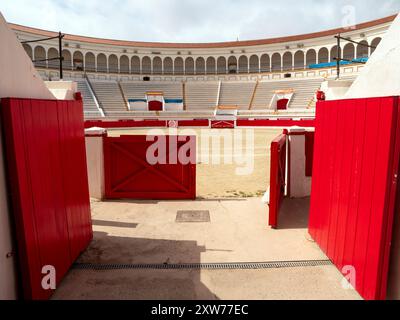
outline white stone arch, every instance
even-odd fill
[[[282,58],[280,53],[275,53],[272,55],[271,62],[271,70],[274,71],[282,71]]]
[[[170,57],[166,57],[163,62],[164,67],[163,68],[163,73],[168,75],[172,75],[174,72],[173,59]]]
[[[306,64],[307,68],[308,66],[313,64],[317,64],[317,53],[315,49],[309,49],[306,54]]]
[[[283,71],[289,71],[293,69],[293,54],[290,52],[288,51],[284,53],[282,57],[282,67]]]
[[[223,56],[219,56],[217,60],[217,73],[220,74],[226,74],[227,72],[227,59]]]
[[[295,52],[294,57],[294,69],[304,69],[305,65],[305,55],[304,51],[300,50],[299,50]]]
[[[104,72],[104,73],[108,72],[108,61],[107,56],[103,53],[99,53],[101,54],[98,54],[96,59],[97,63],[97,71],[100,72]]]
[[[336,60],[335,58],[339,57],[338,56],[338,46],[336,45],[332,47],[330,51],[330,61],[332,62],[336,62]],[[340,47],[340,56],[342,51],[342,50]]]
[[[41,46],[39,45],[34,48],[34,54],[35,66],[42,67],[47,67],[47,65],[46,61],[37,61],[47,59],[47,53],[43,46]]]
[[[72,55],[70,51],[66,49],[63,49],[62,51],[63,63],[62,61],[63,69],[66,70],[71,70],[72,68]]]
[[[208,57],[206,61],[206,73],[209,74],[215,74],[216,72],[216,59],[213,57]]]
[[[185,60],[185,74],[190,75],[194,75],[195,71],[195,63],[193,58],[191,57],[187,57]]]
[[[356,50],[356,58],[365,58],[369,56],[369,51],[368,42],[365,40],[363,40],[357,45]]]
[[[85,55],[85,71],[94,72],[96,71],[96,58],[94,54],[95,53],[89,52],[88,51]]]
[[[84,58],[83,53],[79,50],[78,50],[73,53],[73,68],[74,70],[83,71],[84,69]]]
[[[252,55],[249,60],[249,72],[252,73],[259,73],[260,71],[260,60],[258,56],[259,55]]]
[[[343,51],[343,58],[349,60],[353,60],[356,56],[355,47],[353,43],[348,43],[344,46]]]
[[[267,54],[263,54],[260,59],[260,72],[270,72],[271,70],[271,60],[269,55]]]
[[[322,48],[320,48],[318,52],[318,62],[319,64],[324,63],[328,63],[329,61],[329,52],[328,48],[324,47]]]
[[[247,56],[245,55],[243,55],[239,57],[238,64],[238,72],[241,73],[248,73],[249,71],[249,61]]]
[[[108,67],[109,73],[119,73],[119,61],[117,55],[113,54],[111,54],[108,58]]]
[[[134,74],[140,74],[141,72],[141,62],[140,57],[135,55],[136,56],[132,56],[131,61],[131,73]]]
[[[52,59],[59,58],[59,56],[58,49],[52,47],[48,49],[47,56],[48,59]],[[59,69],[59,60],[49,60],[48,63],[48,67],[54,69]]]
[[[130,72],[130,60],[128,56],[126,55],[122,55],[119,60],[120,61],[120,65],[119,69],[120,73],[127,74],[131,73]]]
[[[230,56],[228,59],[228,69],[229,73],[237,73],[238,71],[238,61],[236,57],[237,56]]]
[[[199,74],[204,75],[206,72],[206,68],[205,59],[202,57],[198,57],[196,60],[195,65],[196,63],[196,74]]]
[[[179,75],[183,75],[184,73],[184,61],[182,57],[176,57],[174,61],[174,74]]]
[[[148,56],[144,56],[142,59],[141,64],[141,68],[142,74],[151,74],[152,72],[152,62],[150,57]]]
[[[161,57],[157,56],[153,58],[153,74],[161,75],[163,72],[163,63]]]

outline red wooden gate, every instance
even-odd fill
[[[234,129],[235,127],[235,121],[233,120],[211,120],[211,128],[214,129]]]
[[[119,137],[104,137],[105,192],[106,199],[151,199],[155,200],[196,199],[196,137],[190,136],[183,137],[171,136],[157,136],[155,141],[148,141],[147,136],[123,136]],[[160,139],[165,139],[165,160],[155,164],[150,164],[147,158],[148,149],[156,142]],[[185,154],[189,163],[180,161],[178,154]]]
[[[388,269],[399,161],[400,147],[400,115],[397,97],[362,99],[318,102],[317,109],[313,177],[309,232],[321,248],[340,270],[344,271],[360,294],[366,299],[385,299],[386,293]]]
[[[24,297],[28,299],[48,299],[54,291],[42,288],[43,267],[51,266],[55,268],[57,284],[58,285],[72,264],[86,247],[92,238],[92,230],[87,173],[82,101],[65,101],[18,99],[1,99],[2,123],[5,135],[5,151],[7,158],[7,174],[9,182],[9,190],[12,200],[12,210],[15,220],[19,259]]]
[[[286,183],[286,154],[287,136],[285,133],[280,135],[272,141],[271,146],[270,180],[270,189],[269,212],[269,225],[273,228],[277,228],[279,211],[282,201],[285,195]]]

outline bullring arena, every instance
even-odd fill
[[[352,26],[294,36],[257,40],[210,43],[163,43],[113,40],[66,34],[9,23],[0,15],[0,40],[8,45],[0,48],[1,145],[0,170],[1,221],[0,246],[0,299],[57,300],[252,300],[399,300],[399,193],[397,185],[400,154],[399,88],[400,21],[397,14]]]

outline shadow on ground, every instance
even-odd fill
[[[143,300],[151,299],[162,300],[218,300],[217,296],[210,291],[201,281],[200,270],[157,270],[153,269],[95,270],[79,270],[75,269],[70,272],[55,294],[53,299],[79,299],[102,300],[106,299]],[[94,239],[88,248],[79,259],[78,263],[101,265],[108,264],[118,265],[123,264],[145,264],[149,262],[159,264],[173,263],[168,254],[163,255],[162,252],[173,252],[181,256],[187,254],[191,263],[200,263],[200,254],[206,250],[203,246],[198,246],[196,241],[175,241],[120,237],[114,237],[102,232],[94,232]],[[158,261],[153,260],[155,256],[159,257]]]
[[[280,211],[278,219],[278,229],[308,229],[309,220],[310,202],[310,197],[300,199],[296,199],[284,198]]]

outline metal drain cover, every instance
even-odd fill
[[[201,223],[210,222],[210,212],[205,210],[188,210],[186,211],[179,211],[177,212],[176,221],[178,223]]]

